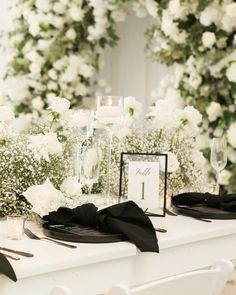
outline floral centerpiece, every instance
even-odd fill
[[[73,163],[75,149],[82,139],[78,131],[81,121],[76,111],[69,110],[70,104],[66,98],[55,98],[49,108],[50,113],[48,117],[40,122],[35,122],[26,130],[16,131],[20,118],[15,118],[13,113],[9,107],[0,107],[0,114],[1,138],[0,145],[0,191],[1,195],[0,212],[2,217],[12,213],[16,213],[30,215],[34,212],[41,216],[45,215],[61,206],[75,207],[79,202],[82,192],[86,193],[86,186],[78,182],[78,177],[74,176]],[[204,159],[202,155],[197,149],[195,138],[199,131],[198,125],[201,121],[201,114],[191,106],[180,109],[163,100],[158,100],[143,122],[138,122],[138,116],[141,112],[142,105],[133,97],[126,97],[125,102],[125,114],[122,121],[114,131],[114,137],[111,167],[111,187],[114,195],[118,195],[120,155],[120,151],[141,152],[163,152],[168,154],[168,194],[175,194],[185,190],[194,190],[201,191],[205,189]],[[102,159],[101,176],[98,183],[94,188],[94,192],[101,192],[106,185],[107,165],[107,141],[100,137],[102,143],[101,148]]]
[[[10,107],[0,107],[0,191],[1,198],[0,207],[0,216],[2,217],[13,213],[31,215],[32,210],[41,216],[61,206],[74,206],[82,192],[77,178],[73,176],[72,156],[75,142],[79,139],[68,129],[63,128],[58,121],[58,119],[69,120],[70,116],[69,103],[66,99],[59,98],[55,98],[50,108],[51,113],[47,120],[30,126],[27,131],[18,130],[21,118],[16,119]],[[62,118],[62,114],[67,114],[67,118]],[[56,129],[52,124],[57,124]]]
[[[117,196],[119,191],[120,153],[125,152],[168,153],[168,179],[167,183],[168,195],[176,194],[186,190],[201,191],[207,190],[206,183],[207,176],[204,172],[204,167],[206,163],[205,159],[199,150],[195,139],[200,131],[199,125],[202,120],[201,114],[193,107],[186,107],[183,109],[178,108],[173,104],[171,105],[168,101],[160,99],[156,102],[155,106],[151,108],[151,112],[146,117],[144,122],[138,124],[136,120],[141,112],[141,104],[132,97],[127,97],[125,100],[125,109],[126,113],[121,124],[117,126],[114,132],[112,156],[112,161],[110,169],[111,173],[111,190],[113,194]],[[107,163],[105,157],[103,165],[103,171],[101,181],[104,184],[106,180],[106,167]]]

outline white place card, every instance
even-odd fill
[[[129,161],[128,174],[128,199],[133,201],[137,203],[140,207],[145,208],[155,208],[159,207],[159,175],[160,169],[159,162],[155,161]]]

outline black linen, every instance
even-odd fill
[[[15,282],[17,281],[17,278],[15,273],[11,265],[5,256],[1,253],[0,254],[0,273],[4,274],[5,275],[9,278]]]
[[[89,203],[72,209],[61,207],[56,211],[48,213],[50,214],[45,216],[42,218],[52,224],[60,224],[67,225],[65,224],[75,223],[92,227],[103,230],[110,233],[120,233],[122,234],[131,241],[143,252],[159,252],[158,242],[156,236],[155,230],[149,218],[145,214],[142,209],[137,206],[134,202],[130,201],[118,204],[117,204],[98,211],[98,208],[93,204]]]
[[[224,210],[232,212],[236,212],[236,194],[230,194],[222,196],[207,193],[187,192],[189,193],[184,193],[177,195],[172,198],[173,205],[177,206],[193,206],[191,207],[198,206],[203,206],[211,208],[215,208]]]

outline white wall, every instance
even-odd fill
[[[120,37],[120,41],[118,47],[113,49],[107,48],[104,53],[105,66],[100,75],[100,77],[104,77],[112,87],[112,94],[128,96],[129,95],[134,96],[144,103],[145,109],[150,103],[151,98],[150,95],[152,90],[156,90],[160,79],[167,71],[165,67],[151,61],[147,59],[144,52],[145,42],[144,33],[147,27],[151,26],[151,18],[147,18],[141,19],[131,14],[126,21],[117,25],[118,34]],[[9,27],[9,15],[7,9],[7,7],[11,0],[0,0],[0,29]],[[5,63],[2,53],[0,51],[0,77],[2,75]]]
[[[146,56],[144,51],[145,49],[145,41],[144,33],[151,24],[151,18],[145,18],[141,19],[131,14],[126,21],[118,24],[117,26],[118,34],[120,37],[120,41],[118,47],[112,49],[108,48],[105,51],[105,67],[102,73],[106,79],[112,86],[112,94],[122,95],[126,96],[130,95],[138,98],[147,106],[152,98],[150,97],[152,90],[156,90],[158,86],[158,82],[163,75],[169,71],[171,71],[164,66],[150,61]]]

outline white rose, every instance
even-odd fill
[[[155,18],[157,17],[157,13],[158,9],[156,1],[152,0],[146,0],[145,3],[146,9],[151,16]]]
[[[134,122],[133,120],[134,119],[129,116],[124,116],[121,121],[121,123],[116,126],[114,130],[114,135],[120,139],[120,140],[131,133],[132,129],[133,128],[131,128]]]
[[[228,141],[231,145],[232,147],[236,148],[236,121],[232,123],[229,128],[227,132],[227,135]]]
[[[124,110],[125,114],[129,115],[131,117],[138,118],[141,113],[142,109],[142,104],[135,99],[137,98],[129,96],[124,98]]]
[[[48,109],[52,111],[60,114],[64,114],[65,113],[69,110],[70,106],[70,102],[65,98],[55,97],[54,99],[53,97],[50,105]]]
[[[63,148],[61,143],[59,142],[56,134],[52,132],[50,132],[46,134],[40,134],[29,136],[28,139],[29,142],[28,147],[33,153],[36,160],[40,161],[42,159],[49,161],[49,155],[56,155],[60,156],[63,152]]]
[[[227,170],[224,170],[220,172],[219,175],[219,181],[220,185],[229,185],[229,181],[232,175],[232,173],[231,172]]]
[[[228,158],[232,163],[236,164],[236,151],[232,148],[228,147],[227,150],[227,154]]]
[[[206,112],[208,116],[209,121],[211,122],[215,121],[218,117],[222,116],[223,113],[221,105],[217,102],[211,102],[206,109]]]
[[[42,110],[44,106],[44,103],[41,97],[39,96],[37,97],[35,97],[32,101],[32,105],[34,109],[38,110]]]
[[[61,3],[55,3],[53,7],[53,9],[56,13],[61,14],[63,14],[64,13],[66,9],[65,5],[64,5]]]
[[[0,106],[0,122],[3,122],[8,125],[12,124],[14,122],[15,116],[13,112],[11,107],[7,106]]]
[[[71,176],[65,179],[64,180],[60,187],[61,191],[66,195],[73,197],[78,197],[82,195],[82,192],[81,185],[78,181],[78,177],[74,176]]]
[[[234,82],[235,84],[236,80],[236,62],[232,62],[234,63],[231,63],[226,71],[226,76],[230,82]]]
[[[46,147],[48,153],[52,155],[62,155],[63,149],[61,144],[58,140],[56,133],[52,132],[51,132],[44,134],[44,143]]]
[[[38,39],[37,47],[38,49],[43,51],[48,49],[50,46],[52,42],[50,41],[52,40],[46,40],[40,39],[39,41]]]
[[[163,153],[168,155],[168,158],[167,163],[168,163],[167,172],[170,173],[176,172],[179,168],[180,164],[175,154],[171,152],[163,152]]]
[[[33,75],[36,75],[40,73],[41,71],[41,65],[37,63],[31,63],[29,67],[30,70]]]
[[[40,30],[40,26],[38,22],[33,22],[35,23],[30,23],[29,26],[29,31],[31,35],[35,37],[36,36],[39,34]]]
[[[60,206],[62,202],[63,198],[63,194],[59,190],[55,189],[53,185],[48,178],[46,181],[41,185],[33,185],[28,188],[23,194],[23,195],[32,206],[32,211],[33,211],[42,217],[46,215],[51,211],[53,211],[57,210]]]
[[[84,12],[81,8],[76,5],[72,5],[69,11],[69,14],[72,19],[73,20],[77,22],[82,21],[82,20],[84,16]]]
[[[76,37],[76,33],[74,29],[72,28],[70,28],[66,33],[66,37],[71,40],[74,40]]]
[[[215,44],[216,40],[216,37],[214,33],[210,32],[204,32],[202,36],[202,42],[204,46],[204,47],[209,48],[213,48],[211,47]]]
[[[186,15],[186,9],[182,3],[181,4],[180,0],[171,0],[169,3],[169,9],[175,20],[176,19],[180,19],[185,17]]]
[[[236,17],[236,3],[231,3],[225,6],[225,10],[227,15],[233,18]]]
[[[42,10],[42,11],[47,13],[48,12],[50,11],[50,1],[46,0],[36,0],[35,4],[38,9]]]
[[[202,82],[202,77],[200,75],[193,73],[194,74],[190,74],[190,76],[188,80],[189,85],[193,88],[196,89],[199,87]]]
[[[57,74],[55,70],[54,69],[50,69],[48,72],[48,76],[53,80],[57,80],[58,76],[57,78]]]
[[[200,17],[200,23],[205,26],[210,26],[213,22],[217,25],[219,22],[221,18],[220,10],[214,7],[210,7],[208,6],[205,10],[201,12]]]
[[[234,16],[233,18],[228,16],[226,13],[223,17],[221,23],[222,21],[222,26],[223,30],[228,31],[226,32],[230,32],[233,31],[236,26],[236,19]]]

